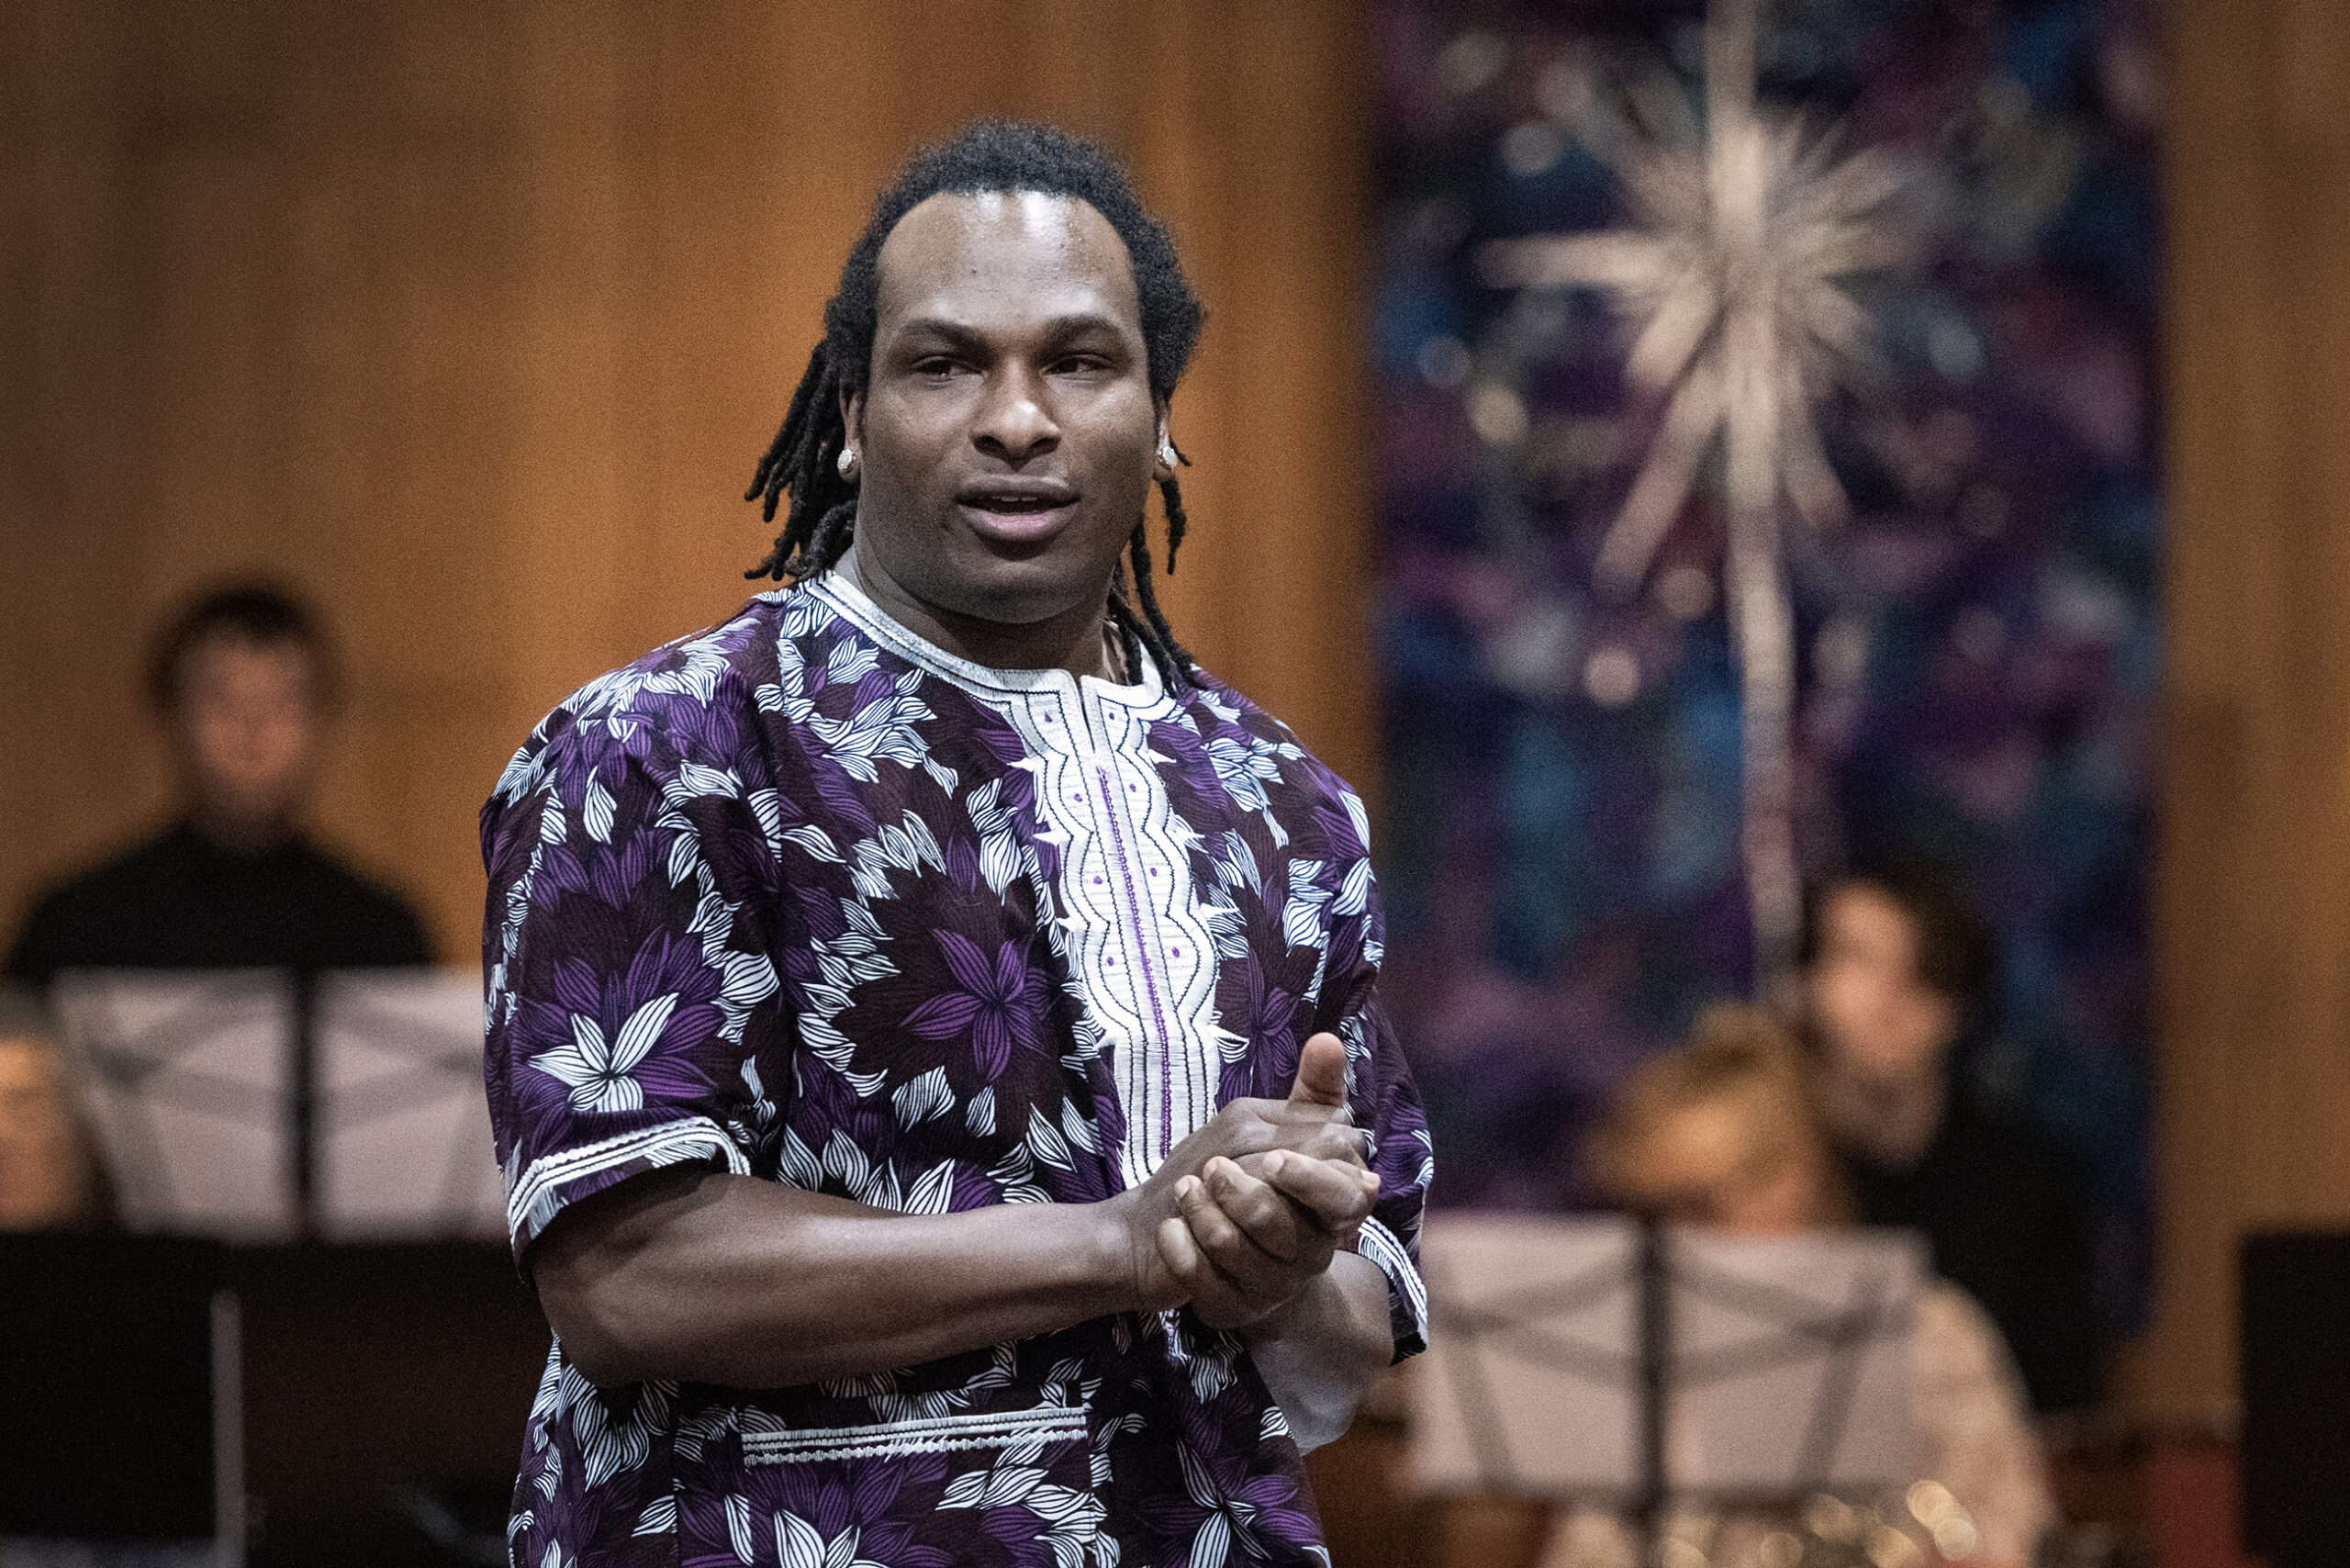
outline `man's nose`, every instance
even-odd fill
[[[990,454],[1016,465],[1056,447],[1059,432],[1050,409],[1044,377],[1024,367],[1007,370],[990,378],[987,395],[973,429],[974,444]]]

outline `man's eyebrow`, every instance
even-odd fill
[[[942,339],[960,346],[975,345],[982,342],[982,335],[968,325],[942,318],[929,317],[915,317],[901,322],[898,329],[899,335],[924,334]]]
[[[1106,314],[1090,311],[1070,313],[1054,318],[1046,323],[1046,334],[1058,338],[1073,337],[1086,332],[1098,330],[1120,333],[1123,330],[1122,324]]]
[[[976,347],[985,343],[985,334],[968,324],[944,318],[927,316],[910,318],[898,325],[898,335],[928,334],[961,347]],[[1067,339],[1092,331],[1122,332],[1122,324],[1115,319],[1101,312],[1082,311],[1058,316],[1045,322],[1044,334],[1052,339]]]

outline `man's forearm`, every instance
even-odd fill
[[[1259,1369],[1282,1409],[1300,1449],[1310,1450],[1341,1436],[1374,1378],[1391,1362],[1393,1347],[1386,1278],[1377,1266],[1355,1254],[1341,1252],[1332,1258],[1329,1268],[1290,1305],[1244,1332]]]
[[[653,1173],[587,1202],[596,1209],[559,1219],[531,1256],[543,1303],[573,1362],[600,1385],[662,1377],[754,1387],[783,1386],[903,1367],[1136,1307],[1136,1272],[1123,1225],[1098,1204],[1014,1204],[935,1216],[905,1216],[750,1178],[699,1170]]]

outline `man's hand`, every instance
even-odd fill
[[[1377,1196],[1378,1179],[1363,1167],[1361,1142],[1345,1111],[1345,1049],[1335,1036],[1323,1033],[1307,1041],[1284,1114],[1295,1121],[1327,1117],[1347,1129],[1346,1143],[1317,1154],[1284,1148],[1240,1158],[1216,1155],[1176,1184],[1178,1214],[1160,1222],[1157,1238],[1159,1259],[1208,1326],[1233,1329],[1257,1322],[1292,1302],[1327,1269],[1335,1251],[1348,1246]]]
[[[1376,1266],[1347,1253],[1377,1198],[1379,1183],[1357,1146],[1343,1157],[1314,1161],[1286,1150],[1208,1163],[1200,1177],[1182,1184],[1181,1221],[1162,1226],[1161,1244],[1176,1276],[1192,1286],[1193,1309],[1209,1326],[1240,1330],[1301,1450],[1309,1450],[1343,1434],[1364,1392],[1393,1355],[1387,1279]],[[1346,1061],[1340,1043],[1326,1034],[1308,1042],[1290,1104],[1336,1106],[1344,1099]]]
[[[1297,1083],[1286,1101],[1244,1098],[1226,1103],[1207,1126],[1178,1144],[1147,1182],[1110,1200],[1103,1207],[1121,1226],[1134,1267],[1136,1309],[1162,1311],[1192,1300],[1192,1289],[1170,1269],[1160,1242],[1169,1224],[1181,1228],[1184,1187],[1217,1158],[1254,1168],[1277,1150],[1313,1162],[1363,1166],[1362,1142],[1345,1101],[1345,1049],[1334,1035],[1311,1037],[1302,1052]]]
[[[1181,1193],[1181,1216],[1163,1223],[1158,1247],[1170,1272],[1190,1291],[1192,1307],[1206,1325],[1220,1328],[1248,1327],[1289,1305],[1328,1268],[1332,1259],[1370,1213],[1378,1191],[1377,1176],[1357,1165],[1276,1151],[1262,1158],[1266,1180],[1254,1178],[1232,1160],[1217,1159],[1201,1177],[1185,1178]]]

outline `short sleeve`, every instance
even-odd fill
[[[766,937],[775,865],[752,804],[758,792],[744,763],[711,743],[728,729],[698,705],[691,715],[692,756],[656,718],[634,711],[614,721],[559,709],[517,756],[482,817],[489,890],[485,933],[487,994],[486,1080],[498,1153],[506,1182],[509,1236],[518,1260],[566,1205],[642,1172],[689,1161],[751,1174],[774,1113],[762,1085],[761,1053],[777,1036],[777,972]]]

